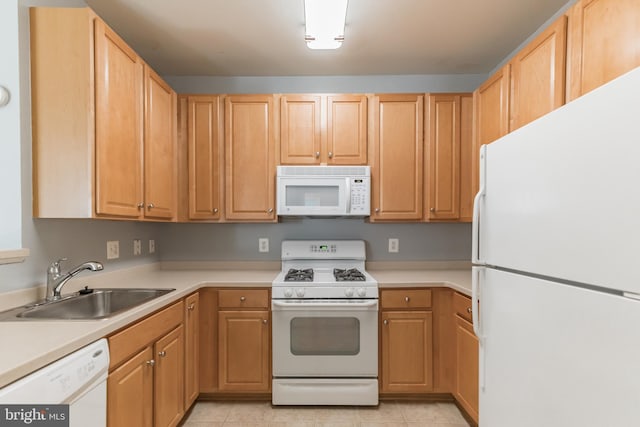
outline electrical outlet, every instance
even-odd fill
[[[141,255],[141,240],[139,239],[134,239],[133,242],[133,254],[134,256],[139,255]]]
[[[115,259],[119,258],[119,241],[107,241],[107,259]]]
[[[267,238],[259,238],[259,252],[269,252],[269,239]]]
[[[399,239],[397,238],[389,238],[388,241],[388,252],[391,253],[398,253],[399,251]]]
[[[155,240],[151,239],[149,241],[149,253],[151,254],[155,253]]]

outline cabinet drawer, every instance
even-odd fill
[[[454,291],[453,300],[453,305],[455,313],[457,314],[466,320],[472,323],[472,309],[471,298],[458,293]]]
[[[432,293],[430,289],[396,289],[392,290],[382,290],[381,294],[380,303],[382,309],[413,308],[430,308],[432,304]]]
[[[269,309],[269,291],[266,289],[225,289],[223,290],[219,290],[219,308],[232,308],[236,309],[249,308],[254,308]]]
[[[184,304],[182,300],[148,317],[113,335],[108,338],[110,351],[110,369],[115,367],[137,351],[141,349],[171,330],[183,321]]]

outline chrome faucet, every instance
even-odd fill
[[[86,262],[72,269],[66,273],[61,273],[60,264],[68,259],[66,257],[52,263],[47,270],[47,282],[46,301],[54,301],[61,298],[61,289],[70,279],[79,273],[84,270],[97,271],[103,270],[103,265],[99,262],[94,261]]]

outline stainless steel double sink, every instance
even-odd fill
[[[148,289],[126,288],[113,288],[111,289],[97,289],[91,290],[87,293],[76,293],[55,301],[44,301],[8,310],[0,313],[0,321],[41,320],[98,320],[108,318],[173,291],[176,289]]]

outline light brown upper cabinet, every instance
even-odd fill
[[[452,221],[467,222],[471,221],[473,205],[472,180],[472,168],[473,146],[472,142],[473,96],[469,93],[458,93],[454,94],[429,94],[425,116],[425,198],[424,219],[428,221]]]
[[[460,218],[460,156],[461,152],[460,135],[461,106],[460,95],[448,94],[430,94],[428,99],[425,117],[426,135],[425,164],[425,187],[427,194],[425,206],[425,217],[429,220],[438,220],[443,219],[450,220]]]
[[[223,153],[223,139],[221,122],[220,96],[187,96],[187,128],[188,210],[188,220],[217,220],[221,219],[223,195],[222,181],[224,164]]]
[[[423,108],[424,96],[420,94],[384,94],[373,96],[372,101],[370,127],[371,143],[369,147],[372,178],[372,208],[371,221],[389,221],[420,220],[422,216],[423,178]]]
[[[281,97],[280,158],[281,164],[304,164],[357,165],[367,163],[367,99],[365,95],[315,95],[285,95]]]
[[[564,104],[565,84],[566,33],[567,23],[566,16],[562,16],[547,28],[515,56],[511,61],[511,68],[510,119],[509,131],[512,131],[534,120]]]
[[[132,49],[88,8],[32,8],[30,12],[33,156],[34,216],[48,218],[96,218],[165,220],[175,218],[175,93],[154,73],[144,71],[145,65]]]
[[[275,97],[271,95],[233,95],[225,97],[225,219],[232,221],[275,221],[275,176],[276,142]]]
[[[490,143],[507,134],[509,130],[509,98],[510,64],[507,64],[499,70],[478,88],[474,93],[474,123],[475,131],[472,164],[473,168],[472,172],[473,180],[473,193],[477,194],[479,186],[479,151],[481,146]]]
[[[569,19],[568,28],[568,69],[567,73],[568,85],[567,102],[574,99],[635,68],[640,66],[640,3],[636,0],[579,0],[568,12]]]
[[[472,222],[473,202],[475,194],[473,191],[473,175],[474,165],[473,124],[473,94],[460,94],[460,197],[460,222]]]
[[[152,69],[145,65],[145,123],[144,146],[144,217],[171,220],[177,216],[177,162],[176,112],[177,104],[177,95]]]

